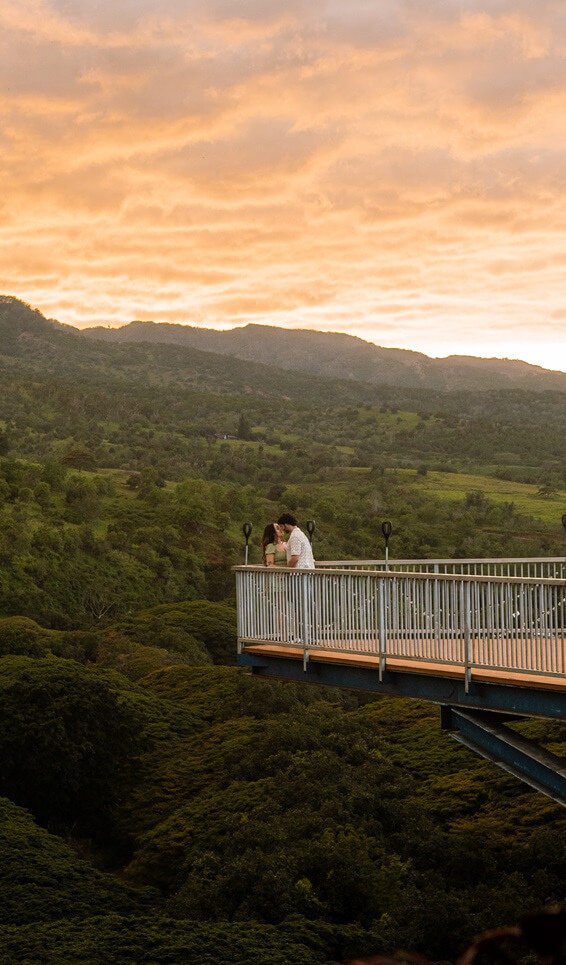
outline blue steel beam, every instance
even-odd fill
[[[398,696],[421,699],[464,709],[476,709],[529,717],[533,716],[551,719],[566,719],[566,692],[473,681],[467,693],[464,680],[397,670],[385,670],[381,682],[376,669],[310,660],[303,671],[303,661],[290,656],[284,657],[269,654],[249,653],[244,652],[238,656],[238,665],[251,669],[254,674],[261,676],[369,692],[379,695]]]
[[[566,761],[560,758],[502,724],[497,714],[472,711],[465,711],[452,707],[443,707],[441,711],[441,723],[443,728],[454,731],[453,737],[465,746],[503,768],[514,776],[566,807]]]

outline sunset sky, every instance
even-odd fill
[[[225,329],[250,322],[351,333],[381,345],[415,349],[432,356],[463,354],[517,358],[566,372],[566,2],[560,0],[79,0],[2,0],[0,7],[0,293],[18,296],[50,317],[80,327],[151,319]]]

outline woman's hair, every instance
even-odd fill
[[[265,559],[266,553],[265,554],[266,546],[270,543],[274,544],[278,542],[278,537],[273,523],[269,523],[265,528],[262,537],[261,541],[262,553],[263,562],[265,563]]]

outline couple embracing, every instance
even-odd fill
[[[283,513],[276,523],[267,524],[262,537],[262,555],[264,565],[305,569],[314,568],[315,564],[310,541],[297,525],[297,520],[291,513]],[[288,536],[287,541],[284,536]]]

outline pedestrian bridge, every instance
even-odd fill
[[[441,722],[459,741],[566,805],[566,761],[527,740],[507,723],[532,716],[566,721],[566,558],[545,559],[334,561],[318,562],[315,570],[294,570],[249,566],[235,567],[238,622],[238,663],[258,675],[428,700],[441,705]]]

